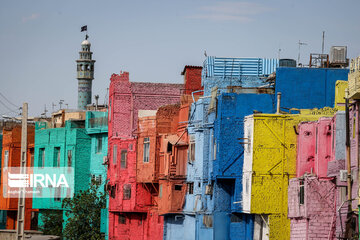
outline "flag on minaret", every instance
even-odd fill
[[[81,27],[81,32],[86,31],[87,31],[87,25]]]

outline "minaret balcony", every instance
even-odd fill
[[[91,79],[91,81],[94,77],[94,72],[92,71],[78,71],[77,74],[77,78],[84,78]]]

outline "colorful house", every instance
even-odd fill
[[[306,236],[306,239],[316,238],[319,239],[334,239],[343,238],[345,232],[346,208],[346,181],[342,178],[340,173],[345,170],[345,116],[344,112],[337,112],[333,118],[321,118],[317,121],[313,122],[304,122],[299,124],[298,131],[297,166],[297,178],[291,179],[289,185],[289,198],[288,196],[289,209],[288,216],[291,221],[291,238]]]
[[[11,167],[20,167],[21,145],[21,124],[16,123],[12,122],[6,122],[3,128],[2,150],[1,167],[2,170]],[[3,179],[1,179],[0,192],[0,210],[7,212],[3,212],[4,221],[6,218],[6,229],[16,229],[17,223],[18,198],[5,198],[3,192],[4,188],[3,183],[4,185]],[[37,229],[36,222],[37,210],[33,209],[32,205],[33,199],[29,198],[25,198],[25,224],[24,226],[25,230]],[[27,167],[30,167],[34,165],[34,125],[28,124],[27,153]]]
[[[157,215],[156,211],[151,210],[154,205],[152,193],[147,187],[147,185],[136,181],[137,177],[137,143],[136,134],[138,123],[139,110],[156,110],[163,105],[179,103],[181,92],[184,86],[180,84],[147,83],[133,82],[129,82],[129,72],[123,72],[118,75],[112,74],[109,92],[109,112],[108,125],[109,129],[108,140],[109,153],[108,166],[108,173],[107,177],[108,181],[109,196],[109,239],[162,239],[163,235],[163,218]]]
[[[42,122],[37,122],[35,132],[35,156],[34,167],[72,167],[74,170],[74,192],[75,194],[82,190],[88,189],[93,180],[100,185],[99,190],[103,191],[105,185],[106,175],[106,168],[103,164],[106,159],[107,153],[107,112],[85,111],[78,116],[85,116],[80,120],[68,120],[58,126],[54,123]],[[63,215],[64,223],[64,227],[66,224],[65,210],[62,206],[63,199],[55,196],[52,198],[34,198],[33,203],[33,207],[39,208],[39,225],[43,224],[42,219],[42,215],[49,211],[57,212]],[[107,210],[103,209],[101,218],[102,222],[101,230],[106,234],[107,230]],[[66,113],[64,113],[64,121],[66,118]]]
[[[108,119],[108,115],[107,111],[87,111],[86,113],[85,128],[88,135],[91,139],[90,141],[91,143],[90,149],[91,153],[90,160],[90,170],[91,180],[99,185],[99,191],[103,193],[106,185],[107,169],[106,164],[108,152],[108,125],[107,123]],[[101,232],[105,234],[105,239],[108,239],[108,231],[109,227],[108,222],[108,207],[101,210]],[[108,195],[107,197],[107,207],[108,205]]]
[[[243,211],[251,214],[255,214],[254,239],[257,235],[262,234],[263,239],[288,239],[290,236],[290,222],[287,218],[287,206],[288,180],[296,176],[296,144],[297,140],[296,133],[294,129],[301,121],[309,121],[318,119],[321,115],[314,115],[294,114],[290,115],[272,114],[255,114],[245,118],[244,139],[245,150],[244,152],[243,179],[242,183],[243,187],[242,197]]]

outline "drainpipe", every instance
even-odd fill
[[[347,170],[347,175],[348,173],[347,182],[347,186],[348,194],[347,198],[348,204],[347,219],[346,223],[345,236],[348,236],[351,226],[351,224],[349,220],[351,219],[352,206],[352,202],[351,193],[352,192],[351,187],[351,162],[350,141],[350,129],[349,108],[349,101],[348,94],[349,96],[348,90],[346,90],[345,95],[345,105],[346,111],[345,109],[346,121],[346,150]]]
[[[278,92],[277,95],[277,107],[276,114],[280,114],[280,110],[281,96],[281,92]]]
[[[194,93],[203,92],[205,91],[203,90],[196,90],[198,91],[194,91],[190,94],[192,95],[193,102],[195,102]]]

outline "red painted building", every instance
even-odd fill
[[[163,233],[163,217],[158,216],[155,203],[156,187],[142,182],[137,182],[137,172],[136,168],[137,154],[137,129],[138,115],[140,110],[156,110],[163,105],[178,103],[184,87],[180,84],[145,83],[137,82],[129,82],[129,72],[122,72],[119,74],[113,74],[110,79],[111,80],[109,92],[109,117],[108,122],[109,132],[108,176],[108,189],[110,194],[109,203],[109,239],[150,239],[162,239]]]
[[[203,90],[202,84],[201,83],[201,79],[202,67],[200,66],[194,66],[186,65],[183,70],[181,74],[182,75],[184,76],[184,83],[185,89],[184,94],[189,95],[190,95],[195,91]],[[198,93],[194,93],[197,95],[201,95],[201,93],[199,91]]]
[[[3,135],[2,158],[1,166],[2,168],[13,167],[20,167],[21,145],[21,125],[14,123],[5,123],[3,130]],[[6,223],[6,229],[16,229],[17,223],[18,198],[4,198],[3,191],[3,180],[1,177],[0,192],[0,210],[7,210]],[[25,203],[25,230],[35,229],[31,226],[37,226],[36,219],[37,210],[32,210],[32,198],[26,198]],[[28,125],[27,152],[27,167],[32,167],[34,162],[34,125]]]

